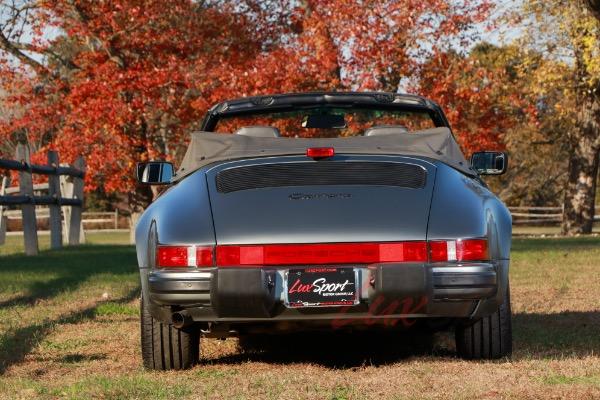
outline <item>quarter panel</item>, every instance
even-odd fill
[[[150,239],[152,222],[156,227],[156,239],[158,243],[178,244],[215,245],[215,239],[211,210],[206,186],[205,169],[200,169],[176,185],[170,188],[147,208],[141,217],[136,228],[136,243],[139,266],[143,268],[149,267],[148,252],[148,243]]]
[[[484,316],[494,312],[502,302],[508,286],[509,263],[512,234],[512,221],[510,213],[504,204],[491,192],[477,181],[469,178],[449,167],[440,163],[437,167],[436,179],[430,214],[428,232],[428,240],[441,240],[457,238],[487,237],[490,257],[496,267],[497,279],[497,289],[495,297],[480,302],[475,314],[477,316]]]
[[[491,256],[496,259],[509,259],[512,228],[510,214],[504,204],[491,192],[478,182],[441,163],[437,167],[436,179],[429,220],[428,235],[428,240],[477,237],[488,237]]]

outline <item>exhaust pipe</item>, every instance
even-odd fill
[[[172,315],[172,326],[178,329],[181,329],[188,326],[193,324],[193,320],[186,310],[182,310],[184,311],[174,312]]]

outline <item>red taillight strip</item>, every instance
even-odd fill
[[[481,261],[489,260],[488,244],[486,239],[457,239],[459,240],[390,242],[374,243],[370,242],[317,244],[278,244],[256,245],[220,245],[215,248],[211,246],[172,246],[158,245],[156,253],[156,266],[160,268],[199,267],[213,267],[216,257],[216,265],[220,267],[258,267],[268,265],[316,265],[339,264],[367,264],[389,262],[410,262]]]
[[[412,241],[410,242],[366,243],[303,244],[237,245],[222,245],[216,247],[216,260],[218,266],[223,267],[272,265],[304,265],[327,264],[344,264],[357,263],[366,264],[380,262],[426,262],[428,258],[427,251],[427,243],[423,241]]]
[[[213,257],[214,248],[211,246],[170,246],[158,245],[156,253],[156,263],[157,267],[173,268],[174,267],[210,267],[214,266]]]

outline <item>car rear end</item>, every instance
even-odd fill
[[[135,229],[142,288],[142,354],[146,367],[156,369],[187,368],[198,360],[198,336],[214,337],[307,330],[407,329],[431,321],[430,327],[454,326],[458,354],[466,358],[499,358],[511,353],[510,301],[508,283],[511,225],[510,213],[479,178],[478,173],[497,174],[505,171],[506,154],[495,152],[483,153],[481,169],[467,163],[439,106],[418,96],[370,93],[308,93],[245,98],[216,104],[207,114],[200,132],[195,132],[175,177],[168,163],[151,163],[137,170],[142,180],[157,176],[157,182],[172,184],[144,213]]]
[[[164,240],[157,229],[153,264],[147,273],[149,297],[166,321],[201,322],[207,331],[218,324],[227,328],[221,332],[249,331],[255,325],[287,326],[281,321],[294,322],[294,327],[330,329],[373,325],[405,327],[412,326],[414,318],[433,317],[472,317],[482,299],[494,299],[497,293],[498,265],[490,253],[485,224],[478,224],[471,234],[431,239],[427,234],[438,166],[428,160],[397,156],[359,156],[355,155],[316,160],[305,156],[278,157],[224,162],[196,172],[192,180],[205,186],[208,208],[205,216],[211,219],[214,237],[204,242],[189,243],[190,238],[172,231]],[[465,219],[474,218],[465,213]]]

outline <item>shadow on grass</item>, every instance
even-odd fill
[[[123,275],[132,273],[136,271],[135,253],[131,246],[115,245],[85,245],[81,246],[69,247],[56,251],[45,251],[35,257],[20,255],[1,256],[0,276],[4,282],[21,285],[23,294],[17,297],[0,302],[0,309],[20,305],[32,305],[38,301],[48,299],[66,291],[74,291],[84,282],[93,276],[99,274]],[[22,282],[24,278],[29,277],[29,282]],[[46,276],[53,278],[47,279],[41,279]],[[0,292],[3,284],[0,281]]]
[[[517,314],[513,316],[513,329],[515,354],[513,358],[534,359],[542,359],[552,357],[573,357],[596,356],[600,355],[600,311],[592,311],[590,312],[566,312],[547,314],[534,313],[530,314]]]
[[[367,365],[377,366],[391,364],[410,357],[431,355],[444,356],[450,354],[447,350],[434,348],[434,337],[431,333],[419,332],[410,333],[404,332],[341,333],[303,333],[267,336],[262,338],[250,336],[240,338],[240,353],[224,356],[202,361],[211,364],[236,364],[247,361],[264,362],[277,364],[282,363],[312,363],[335,369],[346,368],[355,368]]]
[[[90,307],[80,311],[58,319],[43,322],[43,323],[29,325],[24,327],[12,330],[0,338],[0,375],[4,373],[8,367],[23,360],[26,355],[49,334],[56,325],[76,323],[93,318],[95,307]]]
[[[52,320],[48,320],[41,323],[28,325],[17,329],[11,330],[0,338],[0,376],[12,365],[22,361],[28,353],[38,345],[57,325],[74,324],[93,319],[97,316],[97,307],[104,303],[100,303],[71,314]],[[140,289],[137,286],[126,295],[120,298],[112,300],[113,303],[126,304],[139,296]],[[73,354],[65,357],[71,357],[70,362],[77,362],[78,354]]]
[[[240,338],[240,353],[204,360],[209,364],[234,364],[250,361],[278,364],[295,363],[312,363],[331,368],[352,368],[368,365],[379,366],[401,361],[411,357],[431,356],[445,358],[456,358],[452,343],[440,346],[435,341],[433,335],[419,331],[409,332],[335,333],[322,333],[275,335],[261,339],[252,337]],[[569,312],[550,314],[517,314],[513,316],[513,330],[514,348],[512,360],[560,358],[564,357],[575,358],[600,355],[600,311],[598,312]],[[452,341],[454,336],[451,331],[445,336]]]
[[[0,292],[5,290],[6,284],[12,290],[16,289],[24,294],[0,303],[0,309],[23,305],[34,305],[40,301],[50,299],[64,292],[74,292],[85,282],[100,274],[104,275],[102,280],[119,282],[137,271],[134,249],[129,246],[107,245],[86,245],[66,248],[59,251],[45,251],[33,258],[22,255],[1,256],[0,277]],[[4,373],[8,367],[23,360],[25,356],[34,348],[58,325],[76,323],[94,318],[97,313],[96,305],[68,315],[7,330],[0,338],[0,374]],[[139,288],[135,287],[125,296],[111,300],[115,302],[127,303],[139,296]]]
[[[79,354],[68,354],[57,359],[58,362],[63,363],[71,364],[75,363],[79,363],[89,361],[105,360],[108,357],[104,354],[93,354],[89,355]]]

